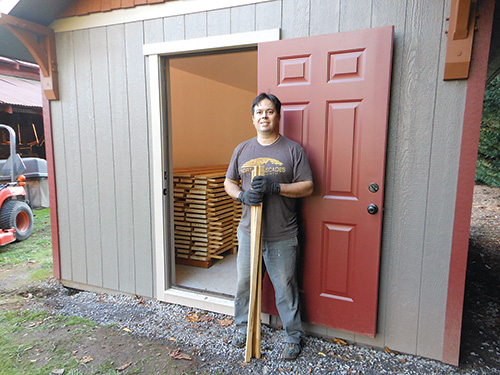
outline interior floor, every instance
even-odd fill
[[[234,296],[236,291],[237,275],[236,263],[237,259],[237,254],[225,255],[222,260],[214,260],[213,265],[207,269],[184,265],[176,264],[176,285],[196,289],[201,291],[205,291],[232,296]]]

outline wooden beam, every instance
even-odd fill
[[[45,144],[46,155],[48,175],[50,211],[51,229],[53,264],[53,276],[57,279],[61,279],[61,268],[59,238],[59,227],[58,214],[57,193],[56,178],[53,141],[50,103],[48,99],[45,95],[42,95],[43,105],[43,120]]]
[[[247,336],[245,356],[245,361],[249,362],[252,357],[261,358],[261,313],[262,267],[262,212],[263,208],[262,203],[258,206],[251,206],[251,227],[250,250],[250,291],[249,306],[247,328]],[[255,166],[252,172],[252,180],[256,175],[264,175],[265,171],[265,166]]]
[[[0,13],[0,26],[3,26],[19,39],[32,55],[40,67],[42,75],[41,81],[43,90],[48,99],[55,100],[59,99],[58,83],[57,62],[55,50],[55,39],[53,30],[47,27],[21,19],[8,15]]]
[[[476,0],[452,0],[449,21],[449,28],[447,42],[446,58],[445,63],[444,80],[467,79],[469,76],[469,71],[471,59],[473,39],[475,30],[476,4]]]
[[[37,62],[39,61],[46,62],[48,59],[48,55],[44,49],[35,38],[33,33],[24,29],[5,24],[4,27],[17,37],[26,47],[30,52]],[[41,63],[43,64],[39,64],[41,72],[45,76],[49,76],[49,65]]]

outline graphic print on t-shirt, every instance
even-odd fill
[[[277,175],[286,172],[286,168],[283,163],[276,159],[265,157],[258,158],[252,159],[243,164],[241,168],[241,174],[251,174],[253,167],[258,166],[265,166],[265,175]]]

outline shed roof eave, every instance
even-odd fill
[[[0,9],[0,13],[6,14],[31,22],[44,26],[50,25],[56,18],[58,14],[75,0],[16,0],[14,6],[9,10],[10,7]],[[13,59],[36,63],[35,59],[28,50],[10,31],[3,27],[0,27],[0,51],[2,51],[2,56]]]

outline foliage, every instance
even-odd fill
[[[0,266],[14,266],[23,263],[38,262],[44,270],[52,270],[52,252],[51,239],[50,216],[50,208],[38,209],[33,211],[34,215],[34,227],[32,235],[25,241],[11,243],[0,248]]]
[[[476,181],[484,183],[493,186],[500,187],[500,114],[499,110],[500,106],[500,76],[498,76],[487,85],[484,99],[483,112],[479,144],[477,164],[476,175]]]

